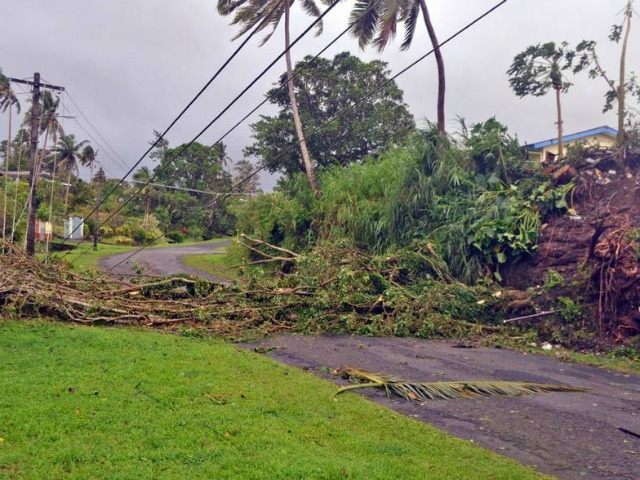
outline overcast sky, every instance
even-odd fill
[[[217,15],[215,0],[53,0],[0,0],[3,21],[0,30],[0,66],[6,75],[25,79],[38,70],[46,81],[66,87],[76,102],[126,164],[132,164],[145,150],[153,129],[162,130],[238,45],[230,40],[237,29],[228,25],[230,19]],[[574,45],[584,38],[598,41],[604,66],[614,74],[618,58],[618,47],[606,39],[612,24],[621,22],[625,0],[512,0],[443,49],[447,78],[447,114],[450,130],[455,129],[457,115],[473,123],[495,116],[524,142],[536,141],[554,136],[555,105],[553,96],[519,99],[510,91],[505,73],[515,55],[532,43],[566,40]],[[259,38],[253,40],[168,136],[172,146],[189,140],[283,49],[283,35],[280,29],[265,46],[259,47]],[[604,80],[575,79],[575,86],[563,97],[566,133],[606,124],[615,125],[614,114],[602,115]],[[435,119],[437,82],[434,59],[428,58],[397,80],[416,119]],[[441,41],[497,2],[493,0],[429,0],[433,22]],[[327,57],[346,50],[365,59],[381,58],[395,73],[430,49],[423,23],[419,23],[416,37],[409,51],[400,52],[396,41],[381,54],[374,50],[361,51],[352,37],[345,37],[326,53]],[[211,143],[256,105],[284,69],[284,59],[202,138],[202,143]],[[308,36],[293,49],[294,60],[315,53],[347,26],[350,1],[329,12],[322,37]],[[250,142],[250,129],[245,124],[226,139],[232,158],[241,159],[242,148]],[[628,57],[629,69],[640,73],[640,26],[636,18]],[[125,169],[108,156],[106,146],[98,144],[100,158],[110,176],[121,174]],[[295,6],[291,26],[295,36],[312,21]],[[65,120],[65,129],[83,139],[89,137],[74,120]],[[0,139],[6,138],[6,114],[0,120]],[[263,175],[263,188],[271,188],[274,179]],[[76,108],[66,99],[66,108],[75,114]],[[26,106],[26,95],[19,96]]]

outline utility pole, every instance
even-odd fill
[[[36,189],[39,172],[38,151],[38,144],[41,108],[40,104],[41,88],[46,88],[59,91],[64,91],[64,87],[55,86],[40,82],[40,74],[36,71],[32,81],[23,80],[14,78],[8,78],[12,82],[31,85],[33,89],[31,116],[30,147],[30,155],[32,162],[32,167],[29,182],[28,213],[26,243],[26,251],[28,256],[34,256],[35,252],[35,228],[37,204],[36,199]]]

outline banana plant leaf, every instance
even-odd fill
[[[526,382],[502,381],[475,381],[421,382],[409,382],[402,379],[381,373],[376,373],[354,368],[341,368],[334,371],[334,375],[346,378],[356,383],[340,388],[335,395],[348,391],[364,388],[383,388],[389,396],[394,394],[406,399],[418,401],[500,396],[517,397],[529,394],[552,392],[583,392],[588,390],[584,388],[560,385]]]

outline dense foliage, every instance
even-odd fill
[[[443,260],[447,273],[472,284],[488,272],[499,278],[500,265],[535,251],[542,216],[551,210],[566,207],[565,196],[572,184],[554,189],[539,173],[537,167],[526,162],[518,144],[494,118],[464,131],[460,139],[450,139],[446,147],[439,146],[435,130],[420,132],[404,145],[390,149],[378,158],[342,167],[327,168],[320,177],[323,195],[320,199],[314,198],[302,178],[295,178],[280,191],[260,196],[238,208],[238,230],[277,244],[300,250],[326,240],[352,246],[379,255],[412,245],[418,251],[427,248]]]
[[[403,101],[403,93],[395,83],[389,80],[389,71],[385,62],[379,61],[364,62],[346,51],[335,56],[332,60],[308,57],[296,64],[294,85],[303,124],[308,125],[307,143],[311,156],[316,166],[346,165],[359,161],[369,155],[374,155],[401,141],[414,127],[413,119]],[[282,75],[279,83],[266,94],[279,110],[275,116],[262,116],[260,120],[252,125],[254,143],[245,149],[245,155],[258,158],[269,171],[285,173],[288,177],[304,170],[300,158],[288,93],[286,87],[286,75]],[[359,104],[357,108],[350,108],[367,95],[367,100]]]

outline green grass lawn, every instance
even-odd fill
[[[0,321],[0,478],[17,479],[187,479],[202,478],[249,479],[531,479],[543,477],[516,463],[395,413],[352,393],[332,399],[337,387],[310,374],[284,366],[269,359],[222,342],[134,330],[78,327],[39,321]]]
[[[236,274],[237,270],[230,267],[228,257],[224,254],[195,254],[191,255],[184,255],[181,259],[186,265],[208,273],[217,277],[232,279]]]
[[[85,272],[88,270],[97,270],[99,260],[103,257],[132,251],[139,247],[131,246],[115,245],[99,243],[97,250],[93,250],[91,242],[85,242],[76,249],[69,252],[66,256],[62,253],[54,254],[54,256],[63,257],[66,262],[73,262],[73,269],[78,272]]]

